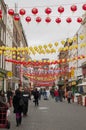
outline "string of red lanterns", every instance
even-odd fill
[[[20,14],[22,16],[26,14],[26,10],[25,9],[21,9],[19,10],[19,14],[17,15],[15,15],[15,13],[13,9],[9,9],[8,12],[8,14],[11,16],[15,16],[13,17],[15,21],[19,21],[20,19]],[[58,13],[62,14],[65,10],[63,6],[59,6],[57,9]],[[74,3],[71,7],[70,5],[70,10],[73,12],[77,11],[77,7]],[[45,9],[45,13],[48,15],[52,13],[52,9],[48,7]],[[37,15],[38,13],[38,9],[36,8],[34,8],[31,10],[32,14]],[[27,23],[31,22],[31,17],[30,16],[26,16],[25,20],[26,20]],[[51,21],[51,19],[49,16],[45,18],[45,22],[48,23],[52,22]],[[42,19],[41,17],[37,17],[35,21],[38,23],[39,23],[43,20]],[[61,18],[56,18],[55,22],[57,23],[61,23]],[[82,19],[80,16],[79,19],[78,17],[76,21],[79,23],[83,22],[82,21]],[[72,21],[72,19],[71,18],[67,18],[66,21],[67,23],[71,23]],[[85,11],[86,11],[86,3],[82,5],[82,9]],[[2,11],[0,8],[0,20],[2,17]]]
[[[35,20],[38,24],[39,23],[42,21],[42,18],[38,16],[38,18],[37,16]],[[55,20],[55,22],[59,24],[60,23],[62,22],[61,18],[57,17]],[[45,20],[46,23],[50,23],[52,21],[50,17],[46,17]],[[29,16],[28,15],[25,19],[27,23],[31,22],[31,17]],[[78,17],[76,20],[76,22],[81,23],[83,21],[81,17]],[[73,22],[72,21],[72,18],[68,17],[67,19],[66,17],[66,22],[69,23]]]
[[[40,62],[36,61],[38,62],[31,61],[25,62],[27,61],[21,61],[10,59],[5,59],[6,62],[11,62],[15,64],[22,64],[27,66],[28,65],[38,66],[43,65],[43,66],[46,65],[57,64],[61,64],[67,62],[69,62],[70,59],[61,59],[50,62],[45,61],[47,62]],[[73,62],[75,60],[86,58],[86,56],[82,55],[77,57],[72,58]]]
[[[30,23],[32,19],[31,18],[30,16],[26,16],[25,21],[28,23]],[[35,20],[38,24],[39,23],[42,21],[42,18],[38,16],[37,16]],[[50,23],[52,21],[50,17],[49,16],[45,18],[45,22],[48,23]],[[19,21],[20,20],[20,16],[18,15],[14,15],[14,19],[15,21]],[[57,17],[55,20],[55,22],[59,24],[60,23],[62,22],[61,18]],[[72,21],[72,18],[68,17],[67,19],[66,17],[66,22],[69,23],[73,22]],[[82,21],[82,18],[80,17],[79,17],[75,20],[79,23],[83,22]],[[1,15],[0,15],[1,17],[3,16]]]
[[[57,12],[61,14],[65,11],[64,7],[63,6],[60,6],[57,8]],[[48,7],[43,11],[48,15],[52,13],[52,9]],[[76,5],[72,5],[71,7],[70,5],[70,10],[73,12],[77,11],[77,6]],[[33,15],[34,13],[34,15],[38,14],[38,9],[37,8],[33,8],[31,11]],[[26,13],[25,9],[20,9],[19,12],[20,15],[25,15]],[[14,15],[14,10],[13,9],[9,9],[8,12],[9,15]],[[82,10],[86,11],[86,4],[83,4],[82,6]],[[3,12],[1,10],[0,10],[0,12]],[[0,14],[1,14],[1,13],[0,13]]]

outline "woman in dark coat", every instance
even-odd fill
[[[24,106],[22,94],[20,90],[16,90],[15,95],[13,98],[13,102],[14,112],[16,115],[16,122],[18,127],[19,125],[20,123],[21,125],[22,118],[21,114],[23,111],[23,106]],[[20,102],[20,101],[22,101],[21,105]]]

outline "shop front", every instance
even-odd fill
[[[84,78],[86,78],[86,64],[84,65],[82,65],[82,73]]]
[[[6,80],[6,75],[7,71],[0,68],[0,90],[5,90],[6,89],[5,78]]]

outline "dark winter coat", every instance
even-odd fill
[[[35,90],[37,91],[34,91],[34,99],[38,99],[39,97],[39,91]]]
[[[13,101],[14,113],[19,113],[23,112],[23,109],[24,105],[20,105],[20,100],[23,99],[22,94],[21,92],[16,92],[15,96],[13,97]]]

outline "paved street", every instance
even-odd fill
[[[31,100],[30,103],[29,112],[27,117],[23,117],[22,125],[18,127],[16,127],[16,125],[14,117],[15,117],[13,113],[12,113],[10,117],[11,119],[10,118],[11,124],[11,130],[18,130],[16,129],[21,130],[86,130],[86,107],[84,107],[75,103],[68,104],[66,101],[62,102],[55,103],[54,99],[50,99],[49,101],[41,100],[40,103],[39,107],[35,107],[33,102]]]

